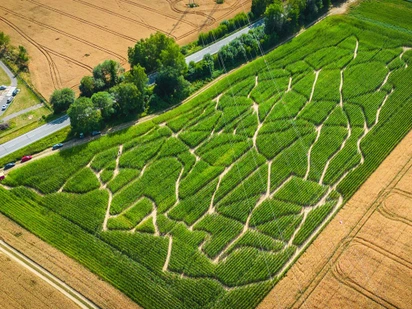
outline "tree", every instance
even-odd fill
[[[265,12],[265,31],[267,34],[271,34],[274,32],[278,34],[280,34],[282,30],[285,19],[283,3],[279,0],[275,0],[272,4],[268,6]]]
[[[288,32],[294,32],[298,30],[299,26],[303,21],[304,18],[303,13],[306,7],[306,0],[288,0],[287,6]]]
[[[110,89],[111,92],[115,100],[115,107],[118,113],[124,116],[127,116],[132,113],[141,112],[144,110],[144,97],[142,93],[141,93],[136,85],[132,83],[128,83],[124,82]]]
[[[155,93],[167,101],[171,102],[175,100],[180,100],[187,97],[189,94],[189,89],[190,83],[184,79],[178,70],[172,67],[165,67],[157,74],[156,78],[156,82]]]
[[[73,90],[69,88],[64,88],[59,90],[55,90],[52,94],[49,100],[53,107],[55,113],[63,112],[63,111],[67,110],[70,106],[75,100],[75,94]]]
[[[91,76],[85,76],[81,79],[79,87],[82,96],[91,97],[95,91],[95,81],[93,77]]]
[[[101,111],[98,109],[96,109],[91,99],[84,97],[80,97],[72,104],[68,110],[68,114],[70,118],[71,124],[72,129],[76,132],[88,133],[101,128],[102,120]]]
[[[153,34],[148,38],[139,40],[134,47],[129,47],[128,52],[128,57],[131,67],[139,64],[146,69],[146,72],[151,73],[158,71],[162,67],[167,66],[171,66],[177,69],[183,73],[186,69],[185,59],[177,43],[173,39],[168,37],[162,33],[158,32]]]
[[[0,32],[0,51],[7,48],[7,47],[10,42],[10,37],[3,32]]]
[[[252,2],[251,11],[256,18],[260,17],[261,16],[265,13],[266,7],[272,2],[269,0],[252,0]]]
[[[100,110],[102,118],[106,120],[110,118],[115,112],[114,103],[114,98],[110,93],[106,92],[99,92],[92,95],[91,99],[95,108],[99,110]]]
[[[16,59],[16,63],[20,69],[25,69],[28,67],[29,57],[27,51],[24,46],[19,46],[18,49],[18,53]]]
[[[95,91],[99,91],[108,89],[120,83],[123,79],[124,68],[120,64],[120,63],[113,60],[107,60],[96,66],[93,70],[94,85]]]
[[[214,60],[212,55],[208,53],[204,56],[203,61],[205,62],[208,69],[208,71],[206,75],[207,77],[211,77],[213,73],[214,69]]]
[[[143,95],[146,91],[148,80],[148,78],[143,67],[139,65],[134,65],[131,70],[125,74],[125,82],[129,83],[133,83],[139,90]]]

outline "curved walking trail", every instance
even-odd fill
[[[100,308],[93,303],[85,297],[62,281],[56,277],[48,271],[18,251],[2,240],[0,240],[0,252],[6,255],[11,259],[15,261],[49,284],[61,293],[74,302],[81,308],[88,309],[96,309]]]

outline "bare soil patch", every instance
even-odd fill
[[[352,198],[346,204],[318,237],[262,302],[258,308],[404,308],[409,308],[412,301],[412,157],[412,132],[410,132]]]
[[[70,87],[76,90],[82,76],[90,74],[93,67],[105,59],[114,59],[127,66],[127,49],[140,39],[145,38],[158,30],[176,39],[180,45],[195,40],[200,32],[214,28],[222,21],[229,18],[242,11],[250,11],[251,0],[227,0],[219,6],[214,0],[195,0],[199,7],[195,8],[186,7],[188,1],[178,0],[81,0],[65,1],[43,0],[24,0],[20,1],[4,0],[0,5],[0,29],[11,36],[14,45],[22,45],[26,47],[31,58],[29,67],[31,72],[31,78],[35,87],[47,98],[55,88]]]
[[[94,274],[56,249],[41,240],[4,216],[0,214],[0,238],[12,246],[77,291],[90,300],[100,308],[108,308],[112,309],[117,308],[141,308],[128,298],[113,286],[99,278]],[[32,308],[78,308],[75,304],[54,288],[28,271],[24,267],[9,259],[4,255],[0,253],[0,298],[5,300],[5,308],[27,308],[27,304],[33,304]]]

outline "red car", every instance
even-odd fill
[[[32,159],[32,156],[23,156],[21,160],[22,163],[28,161]]]
[[[4,178],[5,180],[5,175],[4,174],[0,174],[0,180],[1,182]]]

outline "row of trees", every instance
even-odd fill
[[[190,91],[190,81],[208,80],[216,76],[216,72],[221,72],[260,55],[262,51],[271,48],[283,37],[298,30],[302,24],[312,20],[329,7],[331,0],[252,0],[252,14],[257,17],[264,16],[265,20],[265,25],[253,29],[225,46],[214,56],[206,55],[202,61],[186,65],[185,58],[175,41],[161,33],[152,34],[148,39],[142,39],[128,49],[128,59],[131,70],[127,72],[117,61],[107,60],[95,67],[92,76],[84,76],[80,83],[81,96],[76,101],[73,90],[68,89],[58,90],[53,93],[50,101],[53,105],[56,112],[61,112],[67,109],[70,117],[73,129],[78,132],[88,132],[99,129],[114,118],[120,118],[138,114],[150,107],[155,107],[163,102],[172,103],[179,101],[187,97]],[[207,35],[214,38],[221,35],[213,32],[219,29],[225,32],[233,31],[237,27],[246,25],[248,18],[246,14],[241,13],[231,20],[223,22],[218,28],[206,34],[201,34],[204,43],[208,40]],[[155,86],[148,86],[148,72],[155,81]]]
[[[249,19],[253,19],[253,16],[249,16],[243,12],[241,12],[231,19],[229,20],[224,20],[218,27],[214,29],[204,33],[200,33],[198,39],[198,44],[203,46],[214,42],[218,40],[228,34],[236,30],[245,26],[249,23]]]
[[[332,2],[339,2],[343,0],[288,0],[284,1],[280,0],[253,0],[251,9],[253,14],[257,17],[264,16],[265,20],[265,32],[268,34],[276,33],[277,36],[282,37],[295,32],[299,30],[301,26],[314,20],[328,9]]]
[[[187,65],[178,45],[170,38],[161,33],[156,33],[145,39],[138,41],[134,47],[130,47],[128,51],[130,69],[127,73],[118,61],[107,60],[99,64],[94,68],[91,76],[84,76],[80,82],[80,97],[76,99],[73,90],[67,88],[54,91],[49,101],[53,106],[55,113],[59,113],[67,110],[74,131],[87,133],[101,128],[114,119],[127,117],[141,113],[147,108],[160,102],[173,103],[188,96],[190,83],[184,77],[187,72]],[[155,75],[155,87],[148,85],[148,76],[146,71]]]
[[[0,32],[0,57],[6,60],[7,62],[16,64],[19,70],[26,71],[28,70],[29,58],[26,48],[20,45],[16,47],[10,44],[10,37],[3,32]]]

